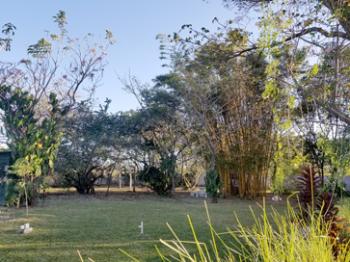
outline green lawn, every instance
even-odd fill
[[[182,240],[192,240],[186,218],[187,214],[191,215],[200,239],[205,239],[208,235],[204,205],[203,200],[193,199],[188,197],[162,198],[147,194],[131,194],[124,193],[106,198],[99,196],[80,197],[76,195],[56,196],[50,196],[46,200],[30,210],[29,218],[25,218],[25,210],[9,209],[9,213],[14,219],[0,222],[0,261],[10,262],[15,261],[79,261],[77,251],[78,249],[85,258],[90,257],[97,261],[131,261],[117,249],[122,248],[143,261],[158,261],[154,246],[159,238],[168,239],[173,238],[166,226],[166,222],[172,225]],[[218,204],[209,204],[209,208],[214,225],[219,231],[223,231],[228,227],[232,227],[234,223],[234,212],[236,212],[244,224],[252,224],[249,206],[257,210],[259,209],[255,201],[244,201],[237,199],[221,199]],[[19,225],[29,221],[35,230],[26,236],[18,233]],[[140,236],[138,226],[142,219],[144,223],[145,234]],[[279,209],[283,204],[275,204]]]

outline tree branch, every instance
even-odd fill
[[[318,33],[328,38],[333,38],[338,37],[346,39],[350,38],[348,34],[344,32],[340,31],[330,31],[330,32],[320,27],[312,27],[301,30],[300,32],[293,34],[282,41],[276,42],[272,44],[272,48],[283,44],[290,41],[312,33]],[[260,47],[259,46],[254,44],[250,47],[233,53],[229,58],[233,58],[241,56],[246,53],[260,49]]]

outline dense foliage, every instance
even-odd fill
[[[171,177],[168,176],[165,172],[158,168],[151,166],[152,167],[145,166],[143,170],[139,173],[139,177],[141,181],[142,181],[159,195],[164,196],[168,196],[171,192],[172,186],[171,181]]]
[[[65,27],[67,20],[64,11],[59,11],[54,20],[58,28],[58,33],[52,32],[47,39],[42,38],[36,43],[28,47],[26,57],[18,63],[10,63],[0,60],[0,103],[1,131],[6,136],[8,147],[12,152],[14,165],[10,168],[11,172],[8,180],[7,197],[9,205],[26,203],[27,206],[33,202],[44,185],[43,181],[45,176],[54,176],[54,164],[56,160],[57,151],[64,133],[63,123],[65,117],[75,110],[78,100],[89,101],[96,85],[103,73],[105,50],[112,41],[112,35],[106,36],[107,45],[96,45],[96,49],[91,49],[88,37],[84,41],[74,40],[67,34]],[[11,24],[6,24],[3,28],[3,32],[8,38],[0,38],[0,48],[9,51],[10,45],[15,27]],[[81,98],[77,98],[78,94]]]
[[[61,10],[54,18],[59,31],[30,45],[27,50],[28,57],[15,64],[0,63],[0,101],[1,119],[14,159],[7,181],[7,200],[10,205],[32,204],[43,186],[44,176],[59,178],[64,186],[73,187],[81,194],[93,193],[97,181],[107,177],[111,181],[111,170],[118,169],[120,175],[129,174],[131,185],[136,192],[136,181],[162,196],[172,196],[177,185],[185,184],[194,187],[199,178],[204,178],[207,193],[215,203],[220,196],[227,197],[235,194],[242,198],[251,199],[267,195],[269,190],[278,195],[290,191],[297,191],[298,201],[295,209],[290,206],[283,216],[274,211],[272,223],[265,209],[261,220],[253,215],[256,226],[246,230],[237,220],[238,228],[225,234],[232,237],[232,246],[227,245],[221,235],[210,226],[211,250],[197,239],[191,220],[189,220],[196,248],[194,256],[175,234],[175,240],[161,242],[178,256],[178,261],[233,261],[237,258],[242,261],[314,261],[321,257],[328,261],[349,261],[349,229],[346,220],[339,216],[338,200],[346,189],[341,179],[350,175],[350,7],[349,0],[223,0],[225,6],[237,7],[247,14],[241,19],[248,19],[248,14],[253,14],[257,29],[248,31],[233,19],[223,22],[215,17],[212,22],[217,26],[213,32],[204,27],[198,29],[190,24],[183,25],[180,31],[167,35],[159,35],[161,56],[169,70],[165,74],[156,76],[152,85],[142,84],[134,76],[123,82],[124,88],[140,102],[138,108],[124,112],[108,113],[110,99],[96,111],[92,98],[105,66],[105,50],[113,41],[110,30],[106,32],[106,44],[91,46],[86,39],[86,46],[67,35],[65,13]],[[0,50],[9,51],[15,27],[6,23],[0,37]],[[289,181],[296,182],[293,188],[288,188]],[[63,64],[56,54],[67,60]],[[164,261],[168,260],[157,250]]]
[[[20,102],[26,108],[29,121],[34,121],[33,125],[7,118],[4,107],[3,119],[10,146],[17,161],[28,153],[22,153],[38,141],[26,138],[26,144],[14,135],[24,124],[30,132],[45,132],[30,128],[46,130],[48,141],[43,141],[43,134],[36,136],[43,151],[50,151],[40,161],[34,157],[16,163],[13,169],[19,173],[30,160],[31,172],[41,177],[34,167],[39,165],[41,174],[51,174],[56,150],[61,138],[64,143],[60,146],[57,175],[69,186],[75,186],[80,193],[92,193],[94,183],[105,174],[108,168],[125,169],[132,179],[134,188],[138,179],[150,182],[143,174],[152,166],[167,192],[174,192],[176,185],[186,184],[186,176],[191,173],[191,185],[206,174],[219,174],[213,185],[209,175],[207,180],[208,192],[219,192],[225,197],[236,193],[243,198],[254,198],[265,194],[270,188],[277,195],[289,190],[286,185],[304,164],[312,163],[320,174],[320,182],[325,188],[332,187],[326,178],[331,177],[332,181],[337,181],[349,173],[350,154],[348,113],[350,104],[349,83],[349,7],[346,1],[280,1],[226,0],[223,5],[237,7],[249,14],[252,6],[260,15],[255,17],[258,34],[254,35],[231,20],[223,22],[216,18],[212,22],[218,27],[212,31],[204,27],[198,29],[190,24],[184,24],[179,32],[165,36],[159,35],[161,55],[169,69],[168,73],[156,76],[153,85],[142,84],[133,77],[123,83],[125,87],[139,102],[139,108],[127,112],[107,113],[107,108],[95,112],[91,98],[104,69],[105,49],[114,42],[111,33],[107,29],[105,45],[89,45],[90,37],[80,43],[69,37],[65,28],[67,21],[64,11],[60,11],[54,18],[59,31],[28,46],[29,59],[24,59],[18,64],[1,63],[0,83],[14,94],[24,97]],[[15,28],[11,23],[4,26],[1,46],[8,51]],[[2,100],[17,108],[16,103],[3,90]],[[59,53],[68,61],[61,65],[53,53]],[[336,189],[340,195],[341,183],[337,183]],[[32,82],[22,79],[39,79]],[[212,189],[214,184],[220,190]]]
[[[57,175],[61,177],[61,181],[64,186],[76,188],[77,192],[81,194],[86,194],[93,193],[95,183],[98,179],[103,177],[106,166],[106,162],[111,151],[110,144],[110,137],[109,119],[107,113],[109,102],[109,101],[96,112],[91,111],[87,105],[81,104],[75,112],[70,116],[66,116],[64,127],[65,133],[58,151],[56,166]]]
[[[220,194],[220,187],[221,187],[219,175],[215,169],[213,169],[208,171],[205,178],[206,190],[206,191],[211,198],[213,203],[215,203],[219,200],[217,200]]]
[[[52,174],[58,146],[59,146],[62,134],[57,127],[58,121],[62,114],[56,95],[52,93],[49,97],[47,115],[43,116],[38,116],[35,112],[36,101],[31,94],[18,88],[13,88],[3,85],[0,89],[0,108],[4,113],[3,122],[9,142],[10,147],[15,161],[11,169],[14,172],[8,182],[7,191],[7,200],[9,205],[16,204],[18,205],[23,202],[30,204],[34,201],[42,183],[42,176]]]

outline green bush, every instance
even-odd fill
[[[20,200],[19,198],[20,194],[20,189],[15,179],[9,179],[6,181],[5,188],[5,201],[7,206],[19,206]]]
[[[323,191],[326,192],[331,192],[339,198],[343,196],[346,192],[345,183],[342,181],[331,175],[324,185],[323,187]]]
[[[166,173],[162,172],[160,169],[153,166],[146,166],[139,174],[139,180],[145,183],[145,184],[159,195],[163,196],[167,196],[171,194],[172,185],[171,182],[171,177],[166,175]]]
[[[40,181],[36,181],[28,182],[25,184],[22,180],[15,177],[12,177],[7,180],[5,187],[5,201],[7,206],[14,206],[19,207],[22,205],[26,205],[27,200],[29,206],[33,205],[37,199],[39,195],[39,190],[41,186],[41,182]]]
[[[220,179],[219,175],[217,171],[213,169],[212,169],[208,171],[205,178],[206,191],[211,198],[212,198],[212,202],[216,203],[218,198],[220,194],[220,185],[221,187]]]

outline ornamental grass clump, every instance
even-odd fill
[[[214,228],[209,215],[208,209],[206,204],[208,223],[208,230],[210,234],[210,239],[201,240],[198,236],[189,215],[188,220],[192,233],[193,239],[189,240],[183,240],[179,238],[177,234],[169,224],[168,226],[173,235],[173,239],[169,240],[160,239],[161,246],[155,247],[161,261],[187,261],[196,262],[227,261],[231,262],[236,261],[297,262],[303,261],[336,262],[350,261],[349,242],[345,242],[338,246],[336,257],[334,254],[334,247],[333,238],[329,236],[329,225],[325,228],[323,218],[321,213],[306,220],[289,204],[285,213],[280,213],[273,209],[269,213],[263,203],[261,215],[257,215],[251,208],[251,215],[254,219],[254,225],[249,227],[243,225],[236,215],[236,227],[223,232],[217,232]],[[133,261],[141,261],[124,251],[120,250]]]
[[[328,234],[329,229],[322,226],[323,221],[321,215],[308,222],[301,218],[297,212],[289,205],[286,214],[281,214],[274,210],[269,214],[264,205],[262,208],[262,215],[258,216],[252,210],[251,214],[254,218],[255,224],[251,227],[246,227],[237,219],[237,227],[234,229],[228,229],[227,232],[220,233],[216,232],[211,223],[208,214],[208,229],[212,235],[210,241],[202,241],[197,238],[195,231],[190,218],[188,218],[192,230],[193,238],[192,242],[186,242],[179,239],[174,231],[169,227],[174,236],[174,240],[159,240],[173,255],[167,255],[168,252],[160,252],[158,248],[160,258],[164,261],[256,261],[278,262],[321,261],[327,262],[336,261],[350,261],[350,254],[348,250],[349,243],[348,242],[338,247],[337,257],[333,254],[333,240]]]

